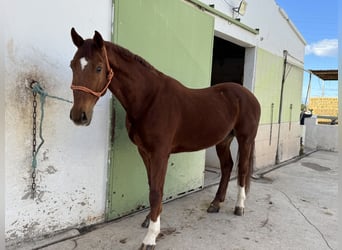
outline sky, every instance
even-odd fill
[[[305,50],[304,65],[304,69],[338,69],[338,4],[338,0],[319,1],[307,0],[301,0],[297,1],[289,0],[275,0],[278,5],[283,9],[284,9],[290,19],[304,38],[307,44]],[[322,96],[324,91],[324,96],[329,97],[338,97],[338,81],[323,81],[316,77],[312,77],[310,96]],[[309,81],[309,74],[304,72],[303,91],[302,102],[305,102],[306,93]]]

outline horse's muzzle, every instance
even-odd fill
[[[90,124],[91,120],[91,114],[87,114],[87,113],[83,111],[75,112],[74,109],[71,109],[70,114],[70,119],[77,125],[88,126]]]

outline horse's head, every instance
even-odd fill
[[[77,125],[89,125],[92,118],[93,108],[99,98],[104,95],[110,83],[114,73],[110,67],[104,42],[102,36],[96,30],[93,39],[88,39],[84,40],[72,27],[71,32],[72,41],[77,48],[77,50],[70,64],[73,74],[71,89],[73,90],[74,103],[70,113],[70,119]]]

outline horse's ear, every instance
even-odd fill
[[[76,47],[78,47],[78,48],[83,45],[84,41],[84,39],[78,34],[74,28],[74,26],[71,30],[71,34],[72,40]]]
[[[95,33],[93,39],[94,40],[96,45],[97,45],[97,47],[101,49],[104,45],[104,41],[101,35],[98,31],[95,31]]]

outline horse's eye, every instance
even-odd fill
[[[102,71],[102,67],[101,66],[97,66],[96,68],[96,72],[98,72],[98,73]]]

